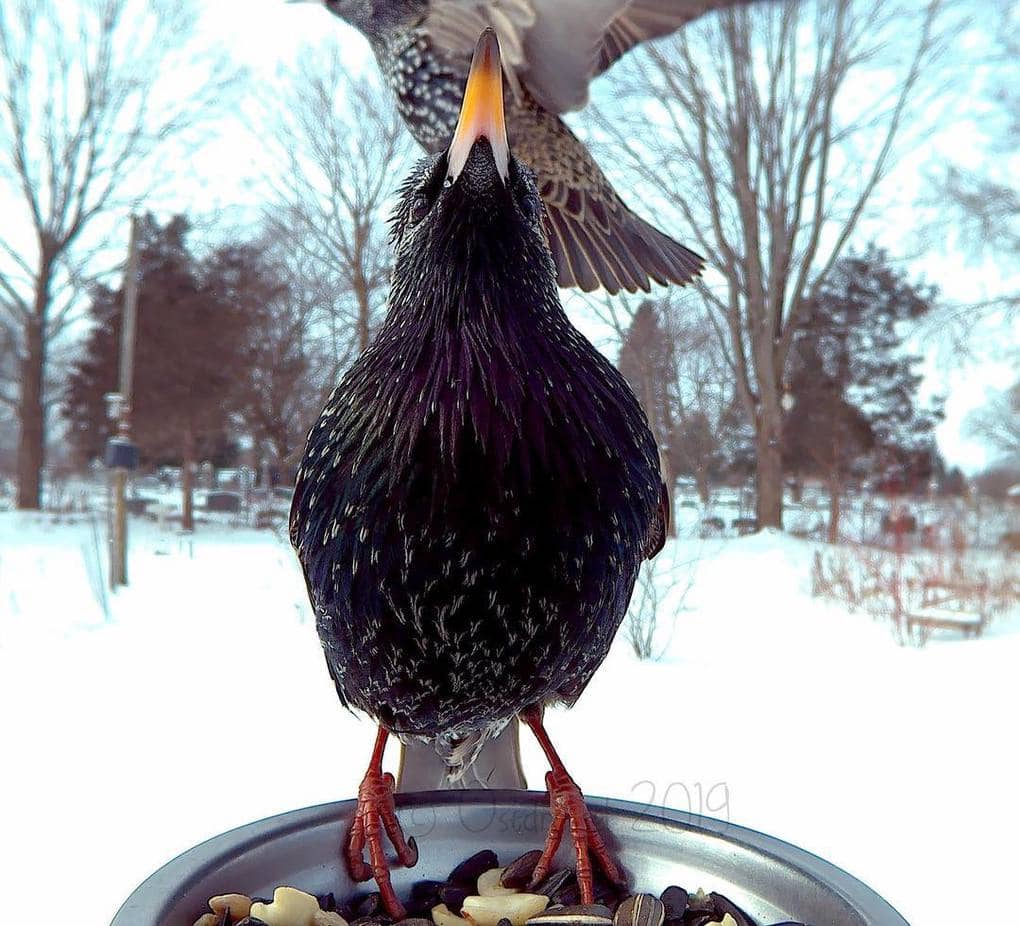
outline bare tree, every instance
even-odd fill
[[[909,116],[922,79],[941,51],[938,1],[918,9],[896,8],[884,0],[822,0],[816,6],[802,3],[759,4],[726,12],[633,59],[634,85],[620,84],[631,102],[598,121],[620,160],[656,202],[669,204],[685,217],[700,248],[722,280],[717,286],[712,277],[700,290],[727,350],[727,359],[743,408],[755,431],[758,524],[782,526],[782,398],[788,354],[806,305],[851,239],[874,192],[895,161],[895,142]],[[885,95],[874,89],[885,85],[898,64],[895,86]],[[646,106],[634,106],[635,94],[644,94]]]
[[[710,502],[710,482],[736,455],[741,438],[746,439],[746,431],[723,348],[701,302],[682,295],[671,294],[660,301],[618,298],[607,296],[585,298],[589,310],[620,342],[618,365],[641,404],[662,453],[663,476],[675,505],[678,478],[687,475],[694,477],[702,503]],[[676,511],[671,524],[671,536],[676,536]]]
[[[1013,72],[1020,57],[1020,16],[1016,15],[1015,5],[1005,0],[999,0],[988,5],[993,14],[985,21],[996,24],[989,54],[982,63],[993,76],[985,95],[985,106],[975,107],[971,117],[991,140],[989,155],[979,169],[965,169],[955,165],[950,166],[938,184],[938,196],[955,206],[964,240],[973,250],[987,255],[1001,264],[1008,275],[1020,260],[1020,187],[1010,161],[1020,143],[1020,88]],[[1015,317],[1020,306],[1020,292],[1013,291],[978,306],[967,306],[964,327],[973,327],[974,310],[996,311],[1005,308],[1007,321]]]
[[[696,550],[692,556],[685,552],[679,555],[675,548],[642,566],[623,627],[624,636],[638,660],[658,661],[667,652],[680,612],[685,609],[685,601],[695,582],[701,550]]]
[[[664,329],[673,345],[672,356],[675,367],[673,386],[675,393],[671,402],[677,429],[669,451],[677,474],[689,474],[694,478],[701,501],[706,505],[710,502],[711,479],[716,471],[735,455],[740,434],[741,413],[724,348],[702,306],[686,299],[670,298],[663,303]]]
[[[375,321],[384,303],[390,269],[386,206],[405,170],[412,146],[402,122],[380,87],[368,79],[352,77],[336,49],[327,55],[306,54],[297,72],[291,76],[292,90],[281,95],[269,119],[275,126],[273,142],[280,169],[269,179],[277,198],[267,210],[266,222],[283,241],[318,267],[321,294],[332,293],[334,333],[339,325],[353,334],[358,350],[367,348]],[[343,338],[338,340],[337,360],[341,360]]]
[[[254,247],[263,261],[268,285],[258,307],[258,323],[253,329],[248,347],[253,363],[241,393],[244,401],[239,415],[244,429],[278,467],[295,467],[309,424],[309,418],[322,404],[335,379],[339,367],[345,367],[353,358],[353,350],[338,348],[334,333],[324,317],[323,307],[334,303],[323,290],[323,281],[307,255],[289,249],[286,243],[266,234]]]
[[[81,0],[73,5],[47,0],[11,0],[0,5],[0,194],[6,208],[0,239],[0,326],[16,359],[17,379],[0,384],[0,401],[15,409],[19,422],[18,469],[18,507],[39,508],[46,439],[47,382],[54,344],[80,309],[86,281],[116,229],[116,216],[125,215],[152,186],[154,156],[222,98],[229,76],[214,58],[189,58],[188,78],[180,78],[180,53],[189,39],[195,12],[189,4],[162,0]],[[176,87],[202,87],[195,93],[163,92],[163,84],[176,74]]]
[[[987,404],[971,413],[966,422],[967,431],[972,435],[981,438],[998,454],[1006,461],[1015,462],[1020,461],[1020,381],[1008,389],[993,396]]]

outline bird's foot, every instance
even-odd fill
[[[565,827],[568,822],[576,858],[576,878],[583,904],[594,904],[594,881],[592,857],[596,860],[606,877],[613,883],[621,883],[620,871],[612,859],[587,807],[582,793],[577,785],[563,768],[546,773],[546,780],[552,814],[552,822],[541,857],[530,880],[532,889],[548,875],[555,854],[560,845]]]
[[[353,823],[344,847],[344,855],[352,878],[357,881],[365,881],[374,878],[378,886],[380,896],[386,910],[397,921],[406,917],[406,912],[392,887],[388,862],[385,855],[382,837],[384,831],[396,850],[400,863],[406,867],[413,867],[418,859],[418,851],[414,838],[406,839],[395,813],[394,794],[395,780],[391,773],[381,771],[381,749],[378,764],[374,759],[359,788],[357,807]],[[363,853],[367,844],[369,861],[365,861]]]
[[[623,884],[623,879],[604,842],[585,803],[582,792],[568,773],[550,741],[542,723],[542,709],[536,705],[521,712],[521,720],[531,728],[552,766],[546,777],[552,815],[552,821],[542,854],[532,876],[530,885],[533,889],[548,875],[554,856],[560,845],[565,827],[569,823],[572,841],[576,857],[576,879],[580,891],[582,904],[592,904],[594,900],[593,856],[608,879],[613,884]]]

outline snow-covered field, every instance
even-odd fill
[[[870,883],[917,926],[958,924],[961,904],[991,916],[1000,898],[1011,910],[1020,808],[1020,762],[1016,718],[1020,671],[1020,613],[999,617],[983,640],[935,640],[922,650],[898,646],[885,626],[808,596],[812,543],[770,533],[736,540],[671,542],[660,559],[659,582],[696,572],[683,609],[659,637],[667,652],[659,662],[637,662],[622,638],[576,709],[550,716],[550,731],[586,792],[678,807],[766,831],[815,851]],[[139,881],[172,856],[210,835],[265,815],[353,795],[371,746],[372,726],[341,711],[321,659],[298,568],[280,535],[213,524],[199,529],[190,546],[133,519],[129,588],[103,599],[104,524],[57,522],[50,516],[0,513],[0,867],[5,923],[36,922],[49,897],[72,898],[77,923],[102,926]],[[528,778],[539,784],[544,770],[538,750],[526,744]]]

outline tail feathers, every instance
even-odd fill
[[[521,789],[526,787],[520,760],[518,723],[516,719],[498,727],[469,733],[463,736],[442,735],[430,741],[408,740],[404,742],[398,779],[398,791],[444,790],[459,788],[500,788]]]

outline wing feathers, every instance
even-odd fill
[[[704,269],[704,261],[699,255],[663,234],[619,203],[613,212],[607,229],[584,217],[593,210],[587,209],[579,216],[568,211],[563,204],[545,197],[544,191],[549,242],[558,271],[559,283],[563,287],[575,286],[587,292],[602,286],[609,292],[649,290],[651,281],[664,285],[690,283]]]
[[[561,113],[582,108],[587,103],[589,82],[638,44],[671,33],[707,12],[749,2],[753,0],[432,0],[425,25],[435,45],[448,55],[468,59],[480,33],[487,26],[495,27],[501,43],[506,73],[514,94],[519,96],[522,81],[534,98],[551,112]]]
[[[536,16],[531,0],[433,0],[424,24],[434,45],[447,57],[467,63],[482,31],[489,26],[495,29],[500,42],[504,72],[515,98],[521,95],[520,77],[526,70],[524,41],[526,34],[534,27]]]
[[[754,0],[632,0],[607,27],[597,54],[597,65],[588,78],[593,78],[606,70],[627,52],[643,42],[671,34],[688,23],[709,12],[747,3]]]

